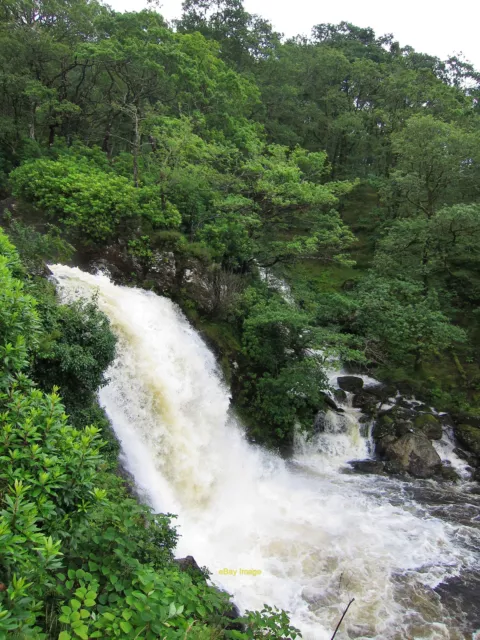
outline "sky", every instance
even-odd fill
[[[372,27],[377,34],[393,33],[402,46],[409,45],[420,52],[431,54],[443,59],[452,54],[462,53],[480,71],[480,0],[474,0],[399,0],[387,2],[387,0],[331,0],[325,3],[318,0],[244,0],[244,7],[251,13],[256,13],[269,20],[277,30],[288,36],[300,34],[309,35],[313,25],[321,23],[338,23],[342,21],[350,22],[360,27]],[[140,10],[147,5],[147,0],[107,0],[108,4],[118,11],[127,10]],[[160,0],[160,12],[169,20],[181,15],[181,0]]]

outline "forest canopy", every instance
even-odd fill
[[[286,39],[262,17],[248,13],[240,0],[184,0],[182,15],[170,25],[156,9],[119,13],[94,0],[9,0],[0,6],[0,193],[2,200],[0,341],[2,436],[0,444],[0,631],[34,638],[183,637],[193,624],[203,639],[215,628],[224,638],[296,637],[284,615],[268,609],[245,620],[244,632],[230,629],[224,619],[226,600],[202,581],[179,572],[171,562],[176,535],[169,518],[156,516],[133,500],[115,473],[115,441],[94,396],[115,353],[115,338],[93,300],[60,307],[44,275],[46,260],[61,260],[83,265],[103,260],[117,281],[149,288],[176,301],[217,350],[248,433],[258,441],[288,451],[298,426],[310,431],[328,385],[325,369],[332,358],[392,382],[408,382],[416,393],[443,409],[478,416],[480,395],[479,313],[480,289],[480,73],[460,56],[443,60],[402,45],[392,36],[348,23],[312,25],[311,35]],[[154,602],[146,613],[144,599],[153,584],[176,598]],[[123,559],[111,552],[114,538],[124,551]]]

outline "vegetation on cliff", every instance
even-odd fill
[[[381,378],[407,382],[438,407],[462,414],[464,442],[476,442],[480,386],[478,308],[480,300],[480,73],[459,57],[442,61],[350,23],[316,25],[310,37],[284,40],[267,21],[246,12],[240,0],[185,0],[183,14],[172,27],[155,11],[119,14],[93,0],[11,0],[0,8],[0,183],[3,225],[22,258],[3,234],[0,238],[0,399],[2,418],[0,489],[0,631],[31,637],[196,637],[295,637],[283,615],[268,611],[250,616],[243,631],[226,628],[226,599],[171,563],[176,534],[167,516],[157,516],[131,498],[124,481],[115,474],[116,445],[94,396],[114,355],[115,339],[94,301],[59,307],[52,286],[42,278],[45,260],[105,261],[116,279],[154,289],[173,298],[219,350],[238,409],[256,440],[278,447],[290,446],[297,421],[308,429],[321,403],[326,381],[322,366],[332,354],[355,367],[374,369]],[[165,594],[145,605],[145,593]]]

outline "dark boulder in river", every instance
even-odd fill
[[[362,391],[364,383],[362,378],[355,376],[339,376],[337,380],[338,385],[342,390],[353,393],[358,393]]]
[[[392,441],[388,438],[389,441],[385,443],[384,452],[384,456],[388,460],[396,463],[402,471],[406,471],[415,477],[422,478],[428,478],[438,474],[441,470],[441,459],[428,438],[421,434],[407,433],[400,438]]]
[[[480,460],[480,429],[470,424],[458,424],[454,429],[455,435],[458,441]]]
[[[367,389],[362,391],[362,392],[355,394],[353,401],[353,407],[361,409],[364,414],[371,415],[375,415],[379,406],[382,402],[375,396],[370,394]]]
[[[354,471],[364,474],[379,474],[384,473],[384,464],[382,461],[374,460],[354,460],[349,463],[352,467]]]

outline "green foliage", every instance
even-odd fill
[[[113,239],[120,223],[136,215],[144,215],[156,225],[178,225],[178,214],[170,210],[163,215],[157,208],[157,203],[140,190],[135,189],[126,178],[102,171],[86,161],[76,161],[68,157],[61,157],[56,161],[44,159],[24,164],[10,174],[15,194],[45,211],[47,216],[62,224],[74,237],[82,236],[84,241],[98,243]]]
[[[254,639],[260,637],[273,639],[283,638],[287,640],[294,640],[301,637],[300,631],[291,625],[287,613],[264,604],[264,608],[259,612],[247,611],[245,616],[246,628],[245,633],[231,632],[230,636],[232,640],[236,638],[239,640],[245,638]]]
[[[45,274],[45,262],[48,261],[56,263],[61,262],[68,262],[71,258],[74,252],[74,248],[61,237],[59,229],[51,225],[48,226],[46,233],[39,233],[33,227],[28,226],[17,220],[13,220],[8,229],[9,236],[13,241],[20,257],[22,262],[29,274],[37,276]]]
[[[23,282],[13,276],[13,272],[18,274],[21,269],[18,254],[0,229],[0,373],[0,390],[7,388],[13,380],[16,372],[27,368],[32,351],[38,343],[39,333],[39,320],[36,308],[36,300],[26,292]]]
[[[295,429],[299,426],[306,432],[312,432],[315,417],[323,403],[323,391],[329,386],[321,366],[321,360],[312,357],[301,361],[288,364],[275,375],[266,373],[251,383],[253,400],[251,411],[257,416],[256,420],[260,423],[264,422],[263,439],[271,438],[271,442],[277,441],[283,444],[291,444]]]
[[[39,308],[43,322],[43,332],[41,341],[31,373],[43,389],[50,390],[55,384],[59,388],[69,411],[87,406],[92,402],[97,389],[106,383],[104,372],[114,359],[116,341],[105,315],[99,311],[94,299],[89,301],[82,300],[59,306],[48,293],[41,298]]]
[[[463,330],[450,324],[449,319],[441,312],[438,297],[434,292],[426,294],[422,284],[398,279],[383,279],[373,276],[365,279],[359,292],[359,306],[356,319],[359,329],[372,340],[369,348],[372,359],[381,362],[391,358],[398,363],[419,365],[422,359],[430,355],[447,349],[453,345],[465,340],[465,334]]]

